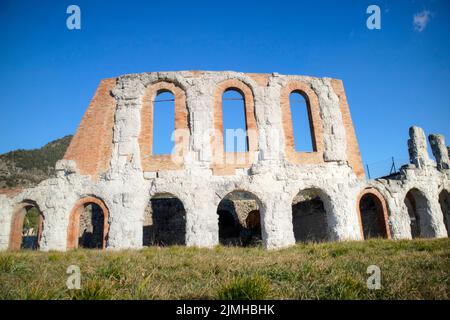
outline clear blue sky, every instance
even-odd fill
[[[245,72],[275,72],[341,78],[344,83],[364,162],[372,163],[390,157],[407,158],[406,138],[411,124],[422,126],[427,133],[443,133],[450,139],[450,1],[427,0],[419,1],[359,1],[355,0],[333,1],[154,1],[21,1],[1,0],[0,5],[0,108],[0,153],[19,148],[34,148],[75,131],[100,79],[130,73],[169,70],[233,70]],[[66,28],[66,7],[75,3],[81,7],[81,30],[71,31]],[[371,3],[381,6],[381,30],[368,30],[366,9]],[[428,11],[420,20],[420,31],[413,26],[413,15]]]

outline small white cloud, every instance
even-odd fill
[[[425,29],[428,24],[430,20],[431,14],[429,11],[425,10],[424,11],[417,13],[414,15],[413,20],[414,29],[419,32],[421,32]]]

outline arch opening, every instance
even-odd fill
[[[80,226],[78,238],[78,247],[83,248],[95,249],[96,248],[98,249],[103,247],[103,239],[104,219],[104,215],[102,210],[98,204],[92,203],[86,203],[83,208],[80,215]]]
[[[42,234],[44,219],[42,213],[37,204],[33,201],[25,201],[20,203],[16,209],[13,216],[11,229],[10,244],[9,246],[11,250],[18,250],[23,249],[34,250],[38,250]]]
[[[440,205],[443,215],[444,224],[446,228],[447,232],[447,236],[450,237],[450,192],[446,190],[443,190],[439,195],[439,201]]]
[[[423,218],[427,213],[428,203],[426,197],[417,189],[411,189],[406,195],[404,200],[404,204],[406,205],[410,221],[411,234],[412,238],[416,238],[421,237],[422,230],[421,229],[421,223]]]
[[[289,96],[289,102],[292,121],[292,128],[293,132],[294,144],[295,151],[300,152],[313,152],[317,150],[314,145],[311,115],[309,104],[303,93],[299,91],[292,91]]]
[[[225,90],[222,96],[222,112],[223,130],[224,152],[248,152],[248,137],[247,130],[245,100],[243,95],[239,90],[232,88]]]
[[[174,196],[169,194],[160,194],[152,197],[147,206],[144,213],[143,236],[143,246],[152,246],[157,245],[161,246],[180,245],[186,245],[186,212],[183,204],[181,200]]]
[[[375,238],[388,238],[388,232],[387,232],[385,216],[387,215],[383,206],[382,200],[378,196],[373,193],[368,192],[362,195],[359,201],[359,212],[361,220],[363,235],[364,239]]]
[[[219,243],[226,246],[254,246],[262,244],[260,208],[257,197],[248,191],[233,191],[225,196],[219,203],[217,210],[219,229]]]
[[[93,249],[105,249],[108,234],[109,226],[108,222],[109,212],[103,201],[94,197],[88,197],[79,200],[75,205],[70,215],[68,231],[68,249],[78,248]]]
[[[166,89],[158,91],[153,103],[153,131],[152,135],[153,141],[153,155],[158,155],[171,154],[174,147],[174,140],[172,136],[175,130],[175,98],[173,93]]]
[[[301,191],[294,197],[292,205],[292,218],[294,235],[296,243],[303,242],[322,242],[328,240],[328,234],[327,213],[324,201],[324,196],[320,190],[314,189],[306,189]]]

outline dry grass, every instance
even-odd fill
[[[434,240],[395,241],[377,240],[354,242],[312,244],[297,245],[280,251],[266,251],[261,248],[237,248],[217,247],[212,250],[180,247],[160,248],[156,247],[135,251],[107,252],[82,250],[77,250],[65,253],[53,252],[46,253],[29,251],[0,253],[0,299],[226,299],[445,299],[449,299],[450,239]],[[367,277],[366,268],[373,263],[381,268],[382,290],[368,290],[366,286]],[[81,268],[81,290],[70,290],[66,289],[67,267],[73,264]]]

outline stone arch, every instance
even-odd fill
[[[291,81],[281,91],[280,104],[283,122],[283,128],[285,136],[285,150],[287,159],[291,162],[297,164],[317,164],[323,162],[324,143],[323,134],[323,125],[320,113],[319,101],[316,94],[307,83],[300,81]],[[295,148],[293,126],[290,104],[290,97],[291,93],[300,93],[305,99],[308,111],[313,148],[314,152],[297,152]]]
[[[226,194],[221,200],[217,206],[219,241],[223,245],[246,246],[256,245],[262,242],[262,220],[260,212],[262,208],[261,202],[257,196],[253,193],[242,189],[236,189]]]
[[[162,246],[175,245],[186,245],[186,210],[183,201],[177,196],[171,193],[165,192],[159,192],[150,197],[148,204],[145,209],[144,213],[143,230],[143,246],[162,245]]]
[[[443,216],[444,224],[446,228],[447,232],[447,236],[450,237],[450,193],[448,190],[444,189],[439,193],[439,202]]]
[[[292,225],[296,242],[321,242],[330,239],[328,220],[331,208],[331,201],[326,192],[319,188],[314,187],[310,187],[301,190],[292,198]]]
[[[406,194],[404,199],[404,203],[407,209],[410,220],[411,237],[413,238],[422,237],[424,234],[424,227],[429,220],[428,216],[429,204],[428,200],[423,192],[416,188],[411,188]]]
[[[81,219],[84,215],[87,207],[91,205],[91,215],[86,218],[91,218],[92,228],[92,237],[91,246],[85,245],[87,247],[96,247],[104,249],[107,241],[109,228],[109,210],[103,200],[94,196],[87,196],[78,200],[73,207],[69,217],[69,223],[67,233],[67,249],[74,249],[80,247],[80,241],[84,241],[86,232],[85,231],[80,235],[81,230],[80,225]]]
[[[376,189],[371,187],[365,189],[358,195],[357,202],[357,208],[359,224],[360,224],[361,235],[363,239],[367,239],[371,237],[381,237],[391,239],[391,234],[388,221],[388,205],[383,195]]]
[[[142,98],[141,119],[141,128],[138,140],[140,148],[141,164],[143,171],[150,171],[169,170],[182,169],[184,157],[188,151],[189,147],[190,134],[189,123],[189,115],[186,103],[186,94],[184,90],[172,82],[166,81],[159,81],[149,85],[145,90]],[[155,97],[161,92],[168,92],[173,93],[175,105],[175,122],[174,126],[175,130],[174,152],[169,155],[165,154],[159,155],[153,155],[153,106]]]
[[[44,217],[38,205],[35,201],[26,199],[17,204],[14,209],[11,224],[11,229],[9,247],[12,250],[19,250],[23,248],[38,250],[43,229]],[[31,217],[27,218],[30,214],[30,210],[34,210]]]
[[[235,168],[249,168],[253,162],[257,160],[255,155],[258,148],[258,131],[255,113],[255,103],[253,91],[250,86],[238,79],[229,79],[222,82],[217,86],[214,97],[214,134],[212,138],[213,160],[213,169],[215,174],[234,174]],[[247,140],[247,152],[228,153],[224,152],[223,122],[222,111],[222,95],[229,90],[235,90],[241,94],[244,99],[245,117]]]

